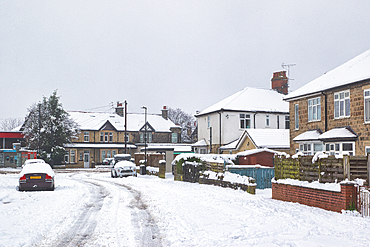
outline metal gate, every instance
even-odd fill
[[[236,168],[230,167],[229,166],[228,171],[233,173],[254,178],[257,185],[256,188],[259,189],[272,188],[271,179],[275,176],[275,172],[274,168],[263,167],[259,167],[251,166],[253,167],[240,168],[240,167]]]
[[[369,217],[370,215],[370,193],[369,188],[363,187],[359,187],[358,200],[358,210],[361,214],[361,215],[365,217]]]

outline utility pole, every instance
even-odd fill
[[[125,137],[124,135],[125,145],[125,154],[127,154],[127,102],[125,99],[125,105],[124,107],[125,111],[124,116],[125,114],[125,135],[124,133]]]

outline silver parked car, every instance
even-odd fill
[[[133,176],[137,177],[137,171],[135,163],[126,160],[122,160],[115,163],[114,167],[112,167],[111,172],[111,177],[122,177]]]

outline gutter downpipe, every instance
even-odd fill
[[[254,113],[253,119],[254,123],[254,129],[256,129],[256,117],[257,113],[258,112]]]
[[[220,137],[219,135],[219,140],[220,148],[222,144],[221,143],[222,138],[221,137],[222,133],[221,128],[222,124],[221,126],[222,114],[221,116],[222,112],[223,109],[222,109],[218,112],[219,114],[219,129],[220,127],[219,133]],[[219,148],[219,152],[221,155],[221,151]]]
[[[324,95],[324,104],[325,108],[324,113],[325,117],[324,115],[325,127],[325,131],[326,133],[328,129],[327,120],[327,94],[323,92],[322,91],[322,95]]]

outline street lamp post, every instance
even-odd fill
[[[144,125],[145,131],[144,140],[145,144],[144,149],[145,147],[144,151],[145,149],[145,168],[147,165],[147,156],[146,152],[147,140],[147,108],[146,106],[142,106],[142,109],[146,110],[145,111],[145,121]]]

